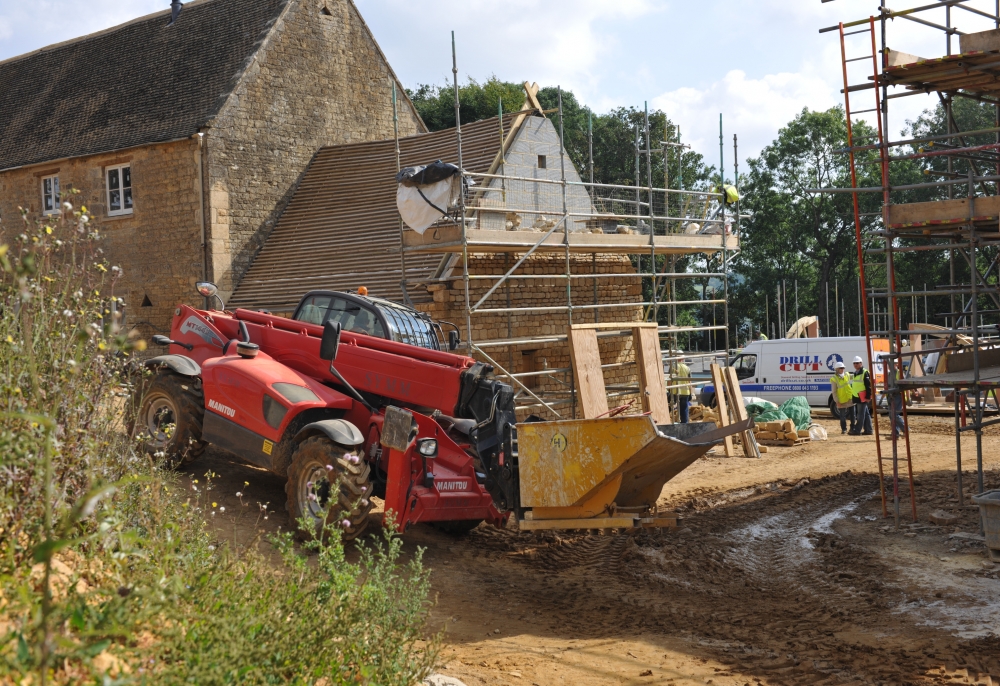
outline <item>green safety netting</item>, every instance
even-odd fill
[[[779,409],[788,419],[792,419],[795,423],[797,429],[801,430],[808,429],[811,423],[811,410],[807,398],[803,396],[799,396],[790,399],[781,405]]]

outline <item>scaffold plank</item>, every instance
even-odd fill
[[[570,253],[650,254],[651,249],[658,254],[684,254],[721,252],[724,246],[721,235],[689,235],[683,234],[656,236],[652,248],[649,235],[633,234],[599,234],[578,232],[570,234]],[[536,244],[543,236],[537,231],[496,231],[471,229],[467,232],[469,250],[478,253],[513,253],[524,252]],[[406,252],[431,253],[457,253],[462,251],[461,229],[456,225],[445,225],[430,228],[422,235],[410,230],[404,232],[403,242]],[[563,233],[559,231],[550,236],[537,248],[536,252],[561,252],[565,250]],[[726,241],[725,249],[732,251],[740,249],[738,236],[728,235]]]

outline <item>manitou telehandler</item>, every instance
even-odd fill
[[[417,522],[429,522],[456,533],[467,531],[484,521],[503,527],[512,513],[522,529],[672,526],[676,519],[655,510],[662,485],[728,435],[747,428],[738,424],[716,431],[713,424],[656,426],[648,415],[524,424],[518,442],[512,387],[494,378],[492,368],[474,359],[440,350],[441,328],[416,311],[385,301],[332,292],[308,293],[292,319],[248,310],[199,310],[183,304],[176,309],[170,337],[154,336],[153,343],[170,346],[170,353],[144,362],[155,372],[145,384],[133,423],[150,451],[180,465],[196,459],[210,443],[286,478],[287,508],[293,520],[304,517],[318,527],[324,510],[350,540],[366,529],[373,497],[382,498],[400,532]],[[379,306],[393,310],[379,327],[354,327],[357,318],[369,323],[380,316]],[[199,283],[199,292],[211,301],[217,291],[213,284]],[[408,327],[419,336],[399,334]],[[449,348],[459,343],[451,332]],[[343,309],[333,301],[354,303]]]

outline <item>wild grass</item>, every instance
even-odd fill
[[[20,235],[5,226],[8,243],[0,247],[0,684],[370,684],[412,686],[428,673],[438,655],[436,639],[424,640],[429,586],[419,553],[404,564],[399,539],[390,533],[363,544],[357,562],[349,562],[337,531],[331,530],[302,547],[287,534],[272,539],[282,563],[267,560],[255,547],[218,546],[203,521],[210,505],[137,447],[124,429],[123,413],[135,389],[135,357],[145,346],[121,327],[122,302],[114,291],[123,273],[103,260],[100,237],[85,207],[73,208],[69,197],[61,213],[38,225],[24,219]]]

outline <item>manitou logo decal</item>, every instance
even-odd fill
[[[195,316],[191,315],[182,324],[180,330],[180,334],[193,333],[201,338],[206,342],[212,344],[221,345],[222,341],[208,326],[203,323]]]
[[[779,359],[779,369],[782,371],[798,371],[815,372],[820,371],[821,365],[819,356],[781,356]]]
[[[222,414],[231,418],[234,418],[236,413],[235,410],[218,402],[214,400],[209,400],[208,407]]]
[[[434,483],[439,491],[462,491],[467,490],[467,483],[464,481],[442,481]]]

